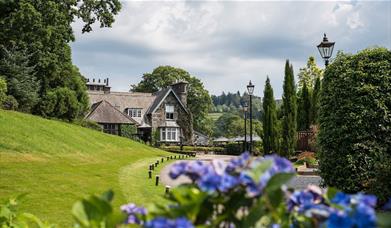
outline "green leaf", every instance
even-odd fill
[[[333,187],[328,187],[326,194],[326,199],[330,201],[332,200],[330,199],[333,199],[339,190]]]
[[[251,169],[252,170],[245,172],[258,184],[259,182],[261,177],[264,173],[267,170],[271,167],[272,163],[272,161],[270,160],[264,160],[256,166]]]
[[[293,173],[277,173],[269,180],[265,188],[265,192],[269,192],[269,193],[281,188],[282,185],[286,183],[296,175]]]

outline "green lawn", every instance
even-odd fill
[[[146,204],[150,202],[163,201],[162,196],[164,192],[164,186],[154,187],[154,180],[148,180],[147,167],[161,157],[169,155],[169,153],[123,138],[102,133],[63,122],[44,119],[39,117],[20,113],[0,110],[0,198],[2,202],[8,198],[23,193],[29,193],[21,205],[21,210],[35,214],[41,218],[57,224],[62,227],[71,225],[72,219],[70,211],[75,201],[90,194],[102,192],[111,188],[115,191],[114,205],[118,206],[129,201]]]

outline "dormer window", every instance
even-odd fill
[[[139,108],[130,108],[126,109],[126,114],[131,117],[141,117],[141,110],[143,109]]]
[[[167,120],[173,120],[174,118],[174,105],[165,105],[165,109],[166,117]]]

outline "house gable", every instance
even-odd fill
[[[106,100],[102,100],[102,101],[96,103],[92,105],[92,109],[91,112],[84,118],[86,119],[97,122],[98,123],[103,123],[124,124],[137,124],[137,122],[117,109],[108,102]]]
[[[147,113],[149,114],[153,114],[162,104],[170,94],[172,94],[180,105],[183,110],[188,114],[189,114],[189,112],[188,110],[182,102],[177,95],[172,89],[173,88],[168,88],[160,91],[156,94],[156,98],[154,102],[151,106]]]

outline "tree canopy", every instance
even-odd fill
[[[317,79],[318,78],[322,79],[323,75],[323,70],[319,68],[316,64],[315,59],[312,55],[308,59],[306,67],[300,68],[298,76],[299,80],[298,81],[298,88],[300,91],[305,83],[310,91],[314,86]]]
[[[41,114],[47,116],[53,116],[54,113],[45,113],[48,107],[43,106],[49,102],[44,100],[49,97],[48,94],[54,90],[62,88],[66,88],[74,91],[78,108],[77,113],[72,113],[69,117],[84,114],[85,110],[79,109],[88,105],[86,98],[84,83],[80,74],[72,64],[69,42],[74,41],[74,36],[71,23],[80,18],[84,23],[83,32],[91,32],[93,23],[99,22],[101,27],[110,27],[114,20],[114,15],[118,13],[121,8],[119,0],[68,0],[64,1],[60,0],[6,0],[0,2],[0,39],[2,48],[9,51],[16,47],[19,50],[25,50],[27,56],[29,56],[29,67],[35,66],[29,77],[30,79],[34,74],[39,84],[39,100],[35,106],[34,113]],[[7,57],[3,52],[0,56],[2,60]],[[8,90],[9,94],[14,90]],[[12,87],[12,83],[7,85]]]
[[[211,127],[208,123],[207,115],[209,110],[211,106],[211,99],[209,93],[205,88],[201,80],[191,75],[186,71],[182,69],[169,66],[159,66],[152,71],[152,73],[145,73],[143,76],[141,81],[136,85],[131,85],[131,90],[135,92],[156,92],[171,85],[179,80],[184,80],[189,83],[187,101],[189,110],[190,110],[193,116],[193,125],[195,129],[202,132],[207,133],[211,132]]]

